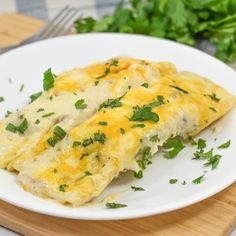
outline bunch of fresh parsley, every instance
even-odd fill
[[[236,0],[129,0],[129,4],[125,4],[122,2],[118,5],[113,15],[105,16],[101,20],[96,20],[91,17],[79,19],[75,22],[75,27],[78,33],[92,32],[118,32],[144,34],[162,38],[166,38],[190,45],[195,46],[199,39],[206,39],[217,46],[216,47],[215,56],[228,63],[233,61],[236,57]]]

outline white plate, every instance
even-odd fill
[[[236,109],[234,109],[223,118],[212,125],[223,128],[217,133],[213,133],[210,128],[201,133],[201,137],[207,139],[209,148],[216,147],[228,140],[233,140],[230,148],[217,152],[224,156],[215,171],[208,171],[204,183],[197,185],[191,184],[192,180],[203,174],[202,161],[191,160],[194,149],[185,148],[179,156],[172,160],[166,160],[160,154],[153,157],[153,163],[145,170],[143,179],[139,180],[133,178],[131,173],[125,173],[108,187],[102,195],[104,197],[111,193],[127,191],[125,195],[116,201],[129,205],[125,208],[115,209],[106,209],[103,205],[82,207],[73,209],[48,200],[41,199],[22,190],[15,182],[15,175],[0,169],[0,198],[15,205],[34,211],[50,215],[69,218],[101,220],[124,219],[146,216],[171,211],[200,201],[224,189],[236,180],[236,160],[235,156],[236,150]],[[179,70],[188,70],[199,73],[224,87],[236,95],[236,73],[230,68],[221,62],[206,54],[193,48],[165,40],[142,36],[115,34],[85,34],[81,35],[64,37],[43,41],[19,48],[1,56],[0,61],[0,95],[5,97],[6,102],[0,104],[1,117],[5,114],[5,110],[13,110],[22,106],[31,94],[42,89],[42,74],[50,66],[56,74],[77,66],[83,66],[93,62],[107,59],[115,56],[124,55],[156,61],[172,61]],[[136,192],[130,190],[131,185],[144,187],[146,191]],[[178,184],[168,184],[171,178],[179,179]],[[19,89],[23,82],[25,86],[24,91],[20,94]],[[187,185],[181,185],[182,180],[186,180]],[[12,84],[8,83],[11,77]]]

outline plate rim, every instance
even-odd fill
[[[40,210],[34,207],[18,203],[17,201],[12,201],[5,198],[0,195],[0,199],[15,206],[35,212],[42,214],[64,218],[72,219],[89,220],[112,220],[131,219],[144,217],[151,216],[176,210],[195,204],[216,194],[222,191],[231,185],[236,181],[236,175],[234,179],[230,179],[219,185],[217,189],[213,189],[212,191],[209,191],[205,194],[200,193],[201,197],[196,197],[199,195],[194,195],[194,197],[188,198],[187,204],[183,202],[185,201],[183,200],[168,204],[168,207],[159,207],[144,208],[149,210],[145,212],[142,208],[136,211],[136,213],[130,212],[132,213],[127,213],[128,211],[123,216],[121,211],[116,209],[117,213],[113,214],[112,219],[110,215],[100,215],[98,219],[98,217],[88,216],[84,216],[84,213],[82,211],[82,215],[77,212],[78,215],[63,213],[58,213],[45,209]],[[25,48],[34,47],[40,44],[46,43],[51,41],[68,39],[69,38],[75,38],[95,36],[98,35],[104,37],[108,37],[110,36],[142,38],[150,39],[162,42],[166,42],[178,47],[180,46],[196,52],[202,54],[205,58],[206,56],[213,60],[217,63],[221,63],[223,66],[228,68],[232,72],[236,74],[235,70],[228,65],[213,56],[208,54],[205,52],[187,45],[180,43],[167,39],[158,38],[145,35],[136,34],[120,33],[82,33],[84,34],[62,36],[60,37],[43,40],[19,47],[1,55],[0,56],[0,60],[6,56],[13,54],[18,51],[19,52],[24,50]]]

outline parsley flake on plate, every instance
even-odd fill
[[[137,171],[139,172],[134,172],[134,177],[139,179],[143,178],[143,171],[141,170]]]
[[[200,138],[199,140],[198,138],[197,145],[197,149],[204,149],[206,146],[206,140]]]
[[[0,102],[3,102],[4,101],[4,97],[2,96],[0,96]]]
[[[12,112],[7,110],[6,115],[5,113],[5,118],[9,117],[12,113]]]
[[[174,184],[178,182],[178,179],[170,179],[169,182],[170,184]]]
[[[135,192],[138,191],[145,191],[145,189],[141,187],[139,187],[131,186],[131,190],[132,188]]]
[[[111,202],[107,202],[106,205],[107,208],[113,208],[111,209],[119,208],[123,208],[128,206],[126,204]]]
[[[197,184],[198,184],[202,183],[204,179],[204,175],[203,175],[201,176],[200,176],[193,180],[192,183]]]
[[[19,92],[23,92],[24,88],[24,84],[21,84],[19,91]]]
[[[231,140],[228,140],[227,142],[219,146],[218,145],[218,149],[225,149],[229,147],[231,143]]]

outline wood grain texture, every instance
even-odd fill
[[[69,236],[73,235],[84,236],[120,236],[118,235],[127,236],[133,235],[144,236],[222,236],[228,235],[231,230],[236,226],[236,183],[230,187],[218,194],[197,204],[172,212],[155,216],[131,220],[109,221],[92,221],[72,220],[42,215],[19,208],[2,201],[0,201],[0,224],[22,234],[31,236],[59,236]],[[44,23],[34,18],[11,13],[13,14],[8,14],[0,15],[0,47],[14,44],[28,37],[37,31]]]
[[[42,21],[31,17],[18,14],[11,13],[8,13],[0,15],[0,47],[3,47],[12,45],[16,44],[22,40],[23,40],[37,32],[44,24]]]

